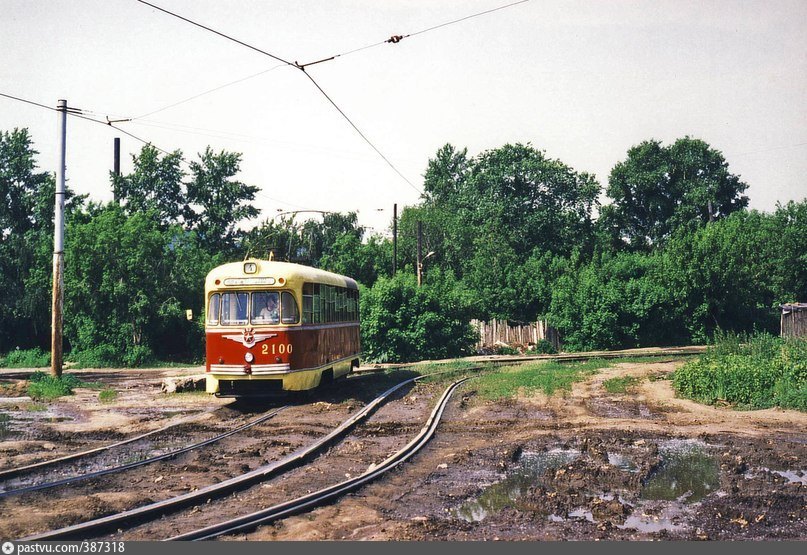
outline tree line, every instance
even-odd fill
[[[367,359],[408,360],[468,354],[475,338],[469,319],[547,320],[559,330],[566,350],[703,343],[717,330],[778,330],[778,304],[807,299],[807,200],[780,205],[770,214],[748,209],[747,184],[731,172],[722,154],[703,141],[685,136],[669,145],[651,139],[634,146],[612,170],[604,189],[591,174],[580,172],[528,144],[510,144],[471,156],[466,150],[445,144],[426,164],[420,203],[403,209],[399,222],[398,275],[392,276],[392,239],[367,233],[353,213],[328,213],[319,221],[298,222],[293,215],[254,222],[260,211],[253,205],[258,188],[238,181],[240,154],[207,149],[187,164],[181,151],[163,153],[148,144],[134,155],[131,174],[108,177],[116,200],[97,204],[80,195],[67,195],[65,257],[65,339],[70,358],[84,365],[145,364],[155,359],[198,360],[203,356],[203,283],[205,274],[218,264],[251,256],[298,262],[352,276],[362,284],[362,340]],[[31,138],[25,128],[0,133],[0,339],[0,353],[49,345],[54,176],[38,170]],[[416,287],[416,222],[422,222],[425,251],[435,253],[426,262],[424,287]],[[190,307],[196,317],[188,322],[184,311]]]

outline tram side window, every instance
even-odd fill
[[[283,324],[295,324],[299,322],[299,313],[297,303],[293,295],[287,291],[281,293],[281,309],[282,318],[281,320]]]
[[[302,309],[303,315],[303,323],[309,324],[314,322],[313,314],[314,300],[314,295],[313,288],[314,284],[310,283],[303,283],[303,305]]]
[[[245,325],[247,322],[247,313],[249,294],[245,292],[228,292],[221,295],[222,304],[221,315],[221,325]]]
[[[207,323],[210,325],[216,325],[219,323],[220,307],[220,294],[216,293],[210,297]]]

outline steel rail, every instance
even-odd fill
[[[357,411],[335,429],[315,442],[279,460],[221,482],[204,487],[192,492],[125,511],[77,524],[21,538],[19,541],[37,541],[76,538],[87,539],[89,533],[114,529],[127,522],[142,521],[147,517],[154,515],[161,516],[177,509],[220,496],[280,474],[299,465],[337,440],[373,412],[394,393],[407,385],[428,376],[424,375],[404,380],[381,394],[361,409]]]
[[[135,442],[186,423],[191,422],[198,416],[212,413],[215,409],[203,412],[201,415],[195,415],[157,429],[123,440],[107,445],[52,459],[20,467],[0,471],[0,481],[4,481],[10,478],[33,471],[96,454],[110,449]]]
[[[400,465],[418,452],[433,436],[449,399],[456,388],[470,378],[463,378],[450,385],[443,394],[418,435],[399,451],[361,475],[286,502],[243,516],[170,538],[165,541],[198,540],[212,539],[222,535],[249,531],[260,525],[312,509],[358,488]]]
[[[206,440],[199,442],[153,457],[93,472],[78,475],[51,482],[37,484],[0,492],[0,499],[12,496],[75,483],[107,475],[121,472],[176,457],[180,455],[214,443],[258,425],[272,418],[288,406],[284,406],[274,410],[252,421]]]

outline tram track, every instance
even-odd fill
[[[18,467],[0,470],[0,482],[23,475],[47,469],[59,465],[100,454],[115,448],[131,444],[135,442],[143,440],[185,424],[191,423],[197,419],[215,411],[206,411],[206,412],[189,417],[148,432],[143,433],[120,441],[47,460]]]
[[[159,455],[145,459],[121,465],[70,477],[50,482],[46,482],[0,492],[0,499],[23,494],[72,484],[130,470],[158,462],[175,458],[181,455],[212,444],[239,433],[245,431],[271,419],[287,407],[285,406],[273,410],[243,425],[205,440]],[[114,446],[118,446],[145,438],[142,436],[108,446],[101,450],[106,450]],[[62,461],[56,459],[50,463],[52,465]],[[168,428],[163,428],[159,431],[163,431]],[[152,435],[157,431],[147,434]]]
[[[391,397],[394,393],[427,376],[418,376],[403,381],[388,389],[349,417],[333,430],[316,441],[278,460],[215,484],[209,485],[191,492],[124,511],[62,528],[23,537],[20,541],[34,541],[91,538],[106,532],[149,521],[192,505],[200,504],[280,475],[307,462],[343,437],[358,424],[364,420]]]
[[[258,526],[271,523],[276,520],[304,512],[324,504],[355,490],[397,467],[420,451],[434,434],[447,404],[453,393],[459,386],[470,378],[463,378],[452,383],[443,393],[420,432],[405,446],[379,464],[374,466],[362,474],[303,496],[242,516],[196,530],[168,538],[169,541],[193,541],[213,539],[223,535],[246,532],[252,530]]]

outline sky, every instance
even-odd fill
[[[390,167],[298,69],[133,0],[0,0],[0,92],[55,107],[59,98],[99,120],[134,118],[116,125],[162,149],[180,149],[189,160],[207,147],[243,153],[239,180],[261,188],[255,203],[262,211],[258,221],[296,210],[358,211],[359,223],[387,235],[395,202],[400,209],[418,202],[428,161],[447,142],[473,155],[510,143],[527,143],[576,169],[594,174],[605,189],[612,166],[625,158],[628,148],[650,138],[668,144],[685,135],[702,139],[723,153],[731,170],[749,184],[750,207],[770,212],[778,202],[807,199],[807,1],[533,0],[422,33],[417,32],[507,4],[514,0],[236,0],[152,0],[155,4],[288,61],[302,64],[374,45],[307,68],[308,73],[395,168]],[[131,157],[143,144],[106,126],[70,117],[67,134],[67,177],[69,186],[97,201],[112,200],[108,175],[113,163],[113,137],[122,137],[122,172],[132,171]],[[58,113],[0,97],[0,129],[29,128],[42,170],[54,171],[57,165]],[[395,44],[382,42],[393,35],[414,34]],[[322,217],[315,213],[300,213],[298,219]]]

